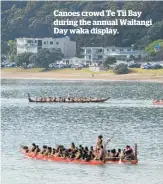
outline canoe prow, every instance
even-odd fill
[[[31,99],[30,94],[29,92],[28,94],[28,98],[29,102],[35,102],[35,101]]]

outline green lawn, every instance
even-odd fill
[[[17,73],[18,72],[29,72],[33,73],[44,72],[51,72],[58,73],[71,74],[75,74],[79,73],[80,74],[84,73],[87,74],[91,74],[93,73],[97,75],[100,74],[114,74],[112,70],[105,71],[95,72],[90,71],[89,68],[84,68],[81,70],[75,70],[71,68],[58,69],[54,69],[46,71],[42,68],[32,68],[28,69],[20,68],[1,68],[2,71],[7,72]],[[137,68],[133,68],[128,70],[130,71],[129,73],[146,74],[159,75],[163,75],[163,69],[145,69]]]
[[[51,69],[46,71],[42,68],[32,68],[28,69],[20,68],[1,68],[1,70],[3,70],[5,72],[14,72],[12,73],[21,72],[27,72],[36,73],[45,71],[46,72],[64,73],[66,74],[85,73],[91,74],[93,73],[97,74],[101,74],[114,73],[111,70],[98,72],[93,72],[88,69],[90,68],[84,68],[80,70],[76,70],[71,68],[55,69]]]
[[[129,69],[131,73],[145,74],[161,75],[163,75],[163,69],[149,69],[135,68],[131,68],[133,69]]]
[[[35,73],[40,72],[44,69],[42,68],[32,68],[28,69],[20,68],[1,68],[2,71],[6,72],[10,72],[14,73],[19,72],[29,72],[34,73],[37,72]]]

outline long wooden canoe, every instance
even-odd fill
[[[54,100],[54,99],[44,101],[40,100],[37,100],[31,99],[29,92],[28,94],[28,98],[29,102],[44,103],[95,103],[104,102],[108,100],[109,98],[110,100],[110,97],[106,98],[94,99],[93,98],[90,100],[84,100],[86,99],[80,100],[69,100],[68,98],[64,98],[64,100],[61,99],[63,98],[59,99],[59,98]]]
[[[52,156],[47,156],[40,154],[36,154],[33,152],[27,153],[26,150],[21,148],[20,152],[21,151],[27,158],[30,158],[40,160],[44,160],[56,162],[63,162],[79,164],[96,165],[113,164],[121,164],[119,163],[128,164],[134,164],[134,165],[138,163],[138,160],[128,160],[106,161],[105,163],[99,160],[93,160],[87,161],[80,159],[73,159],[60,157]]]

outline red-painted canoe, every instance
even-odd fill
[[[101,161],[97,160],[86,161],[84,160],[77,160],[66,158],[59,157],[53,156],[45,156],[41,154],[37,154],[36,156],[36,154],[32,152],[28,153],[27,154],[25,149],[21,149],[21,152],[24,153],[26,157],[40,160],[45,160],[57,162],[61,162],[76,163],[81,164],[96,165],[104,165],[106,163],[114,163],[119,164],[117,163],[132,164],[137,164],[138,162],[138,160],[134,160],[128,161],[129,160],[113,161],[106,161],[105,163]]]
[[[163,105],[163,101],[153,101],[153,104],[156,105]]]
[[[25,155],[26,156],[29,158],[32,158],[40,160],[45,160],[57,162],[61,162],[76,163],[82,164],[95,165],[103,165],[104,163],[102,161],[96,160],[87,161],[83,160],[77,160],[65,158],[53,156],[45,156],[41,154],[37,154],[36,156],[36,154],[32,152],[28,153],[26,153],[26,150],[22,149],[21,148],[21,153],[22,151]]]

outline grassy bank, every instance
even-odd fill
[[[32,68],[28,69],[20,68],[1,68],[2,71],[5,72],[19,73],[20,72],[24,73],[25,72],[36,73],[41,72],[45,69],[41,68]]]
[[[80,70],[75,70],[71,68],[56,69],[52,69],[45,71],[45,69],[43,68],[32,68],[28,69],[20,68],[3,68],[1,69],[3,72],[18,73],[24,73],[28,72],[32,73],[47,72],[57,73],[72,74],[78,74],[76,73],[80,74],[84,73],[91,74],[93,73],[98,74],[102,74],[113,73],[112,70],[105,71],[95,72],[90,71],[89,68],[84,68]]]
[[[32,68],[28,69],[20,68],[3,68],[1,69],[3,72],[16,73],[36,73],[43,72],[48,73],[48,72],[52,73],[61,74],[91,74],[93,73],[97,75],[102,74],[106,74],[104,75],[110,74],[114,74],[112,70],[105,71],[95,72],[90,71],[89,68],[84,68],[81,70],[75,70],[70,68],[58,69],[53,69],[46,71],[42,68]],[[163,69],[158,69],[156,70],[152,69],[147,69],[149,70],[139,68],[135,68],[133,69],[129,69],[129,73],[132,74],[132,73],[146,75],[163,75]]]
[[[159,75],[163,75],[163,69],[147,69],[137,68],[133,68],[135,69],[130,69],[131,74],[132,73],[145,74]]]

